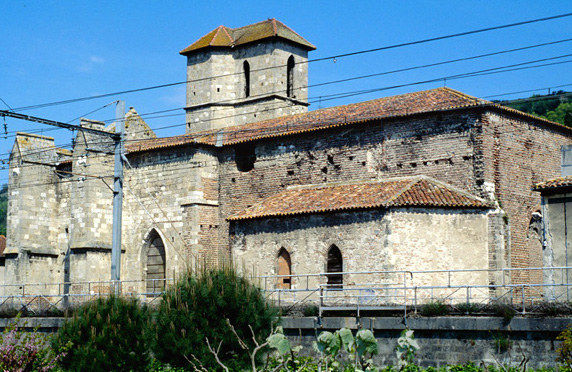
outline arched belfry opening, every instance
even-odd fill
[[[244,79],[244,92],[245,98],[251,97],[250,96],[250,65],[248,61],[244,61],[243,65]]]
[[[278,278],[276,287],[279,289],[291,289],[291,277],[281,276],[283,275],[291,275],[291,260],[290,255],[285,248],[281,248],[278,254],[277,267],[277,274],[280,275]]]
[[[343,286],[343,274],[330,274],[333,273],[339,273],[343,272],[343,260],[342,255],[340,249],[336,245],[332,245],[329,249],[327,255],[327,263],[326,272],[328,273],[327,278],[327,289],[341,289]]]
[[[292,55],[288,58],[287,65],[287,82],[286,87],[287,89],[286,94],[287,92],[287,97],[294,97],[294,73],[295,61],[293,56]]]
[[[165,252],[165,247],[162,239],[157,231],[153,230],[150,235],[148,246],[146,250],[145,260],[146,259],[145,265],[146,277],[146,293],[150,294],[163,291],[165,287],[166,270],[165,265],[166,261]]]

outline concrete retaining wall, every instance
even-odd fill
[[[496,317],[455,317],[411,318],[405,323],[400,317],[380,317],[378,318],[360,318],[362,328],[371,329],[378,340],[379,354],[374,359],[374,363],[379,367],[390,365],[397,365],[395,350],[400,333],[406,326],[415,331],[414,335],[421,347],[416,355],[415,362],[422,366],[442,366],[472,361],[477,364],[483,363],[498,366],[496,360],[504,364],[519,365],[525,356],[530,359],[527,363],[528,368],[555,367],[556,350],[562,341],[556,341],[556,336],[572,322],[571,318],[514,318],[508,322]],[[316,336],[323,330],[334,331],[343,327],[357,330],[359,325],[355,318],[343,317],[324,318],[319,325],[316,318],[284,318],[282,323],[286,334],[294,344],[304,346],[302,353],[314,355],[312,344]],[[499,350],[497,339],[509,340],[510,348],[506,350]]]
[[[572,318],[513,318],[509,323],[498,317],[435,317],[433,318],[407,318],[407,326],[415,331],[415,337],[421,347],[416,355],[415,362],[422,366],[441,366],[464,363],[470,361],[498,366],[496,360],[503,364],[519,365],[525,355],[528,359],[527,368],[555,367],[556,350],[562,342],[556,340],[557,335],[572,322]],[[302,354],[315,355],[312,345],[317,335],[323,330],[334,331],[343,327],[357,330],[360,324],[363,328],[371,329],[378,340],[379,354],[374,359],[375,365],[382,367],[389,365],[397,365],[395,349],[399,335],[406,325],[401,317],[361,318],[359,324],[353,317],[335,317],[323,318],[320,323],[316,317],[283,318],[282,323],[285,333],[294,345],[303,345]],[[19,324],[30,330],[37,327],[40,332],[54,333],[64,322],[64,318],[22,318]],[[501,338],[509,340],[511,345],[508,350],[499,350],[495,340]],[[13,319],[0,319],[0,329],[4,329]]]

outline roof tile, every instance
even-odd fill
[[[564,176],[566,177],[561,177],[550,180],[540,183],[537,184],[532,188],[537,191],[541,191],[553,189],[560,188],[572,187],[572,176]]]
[[[396,179],[377,182],[365,182],[324,186],[302,186],[286,190],[272,196],[228,218],[228,220],[241,220],[257,218],[307,214],[359,209],[402,207],[430,207],[453,208],[491,208],[484,200],[425,176],[416,177]]]
[[[348,105],[332,107],[300,114],[286,116],[268,120],[191,134],[143,141],[130,144],[126,147],[129,152],[137,152],[193,144],[215,145],[221,136],[223,146],[262,139],[286,136],[376,120],[432,112],[443,111],[481,106],[487,106],[512,113],[526,116],[561,128],[570,129],[562,125],[509,108],[504,107],[460,92],[446,87],[382,98]]]
[[[233,29],[221,25],[186,48],[181,51],[179,54],[186,55],[200,49],[208,47],[231,47],[238,46],[258,41],[266,38],[277,37],[291,41],[301,45],[310,50],[317,49],[314,45],[310,43],[298,34],[278,20],[273,18],[264,21],[238,28]]]

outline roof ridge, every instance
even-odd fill
[[[277,26],[276,21],[278,21],[274,18],[273,18],[271,19],[270,20],[270,21],[273,27],[275,37],[278,33]]]
[[[422,176],[417,175],[419,176],[414,176],[411,178],[411,182],[404,186],[402,190],[399,191],[392,197],[384,203],[380,203],[380,205],[386,204],[385,205],[385,206],[389,206],[397,199],[407,191],[413,187],[413,185],[417,184],[420,180]]]
[[[240,29],[246,28],[250,28],[250,27],[265,23],[267,23],[273,19],[275,18],[268,18],[268,19],[257,22],[250,24],[242,26],[235,28],[228,28],[231,29],[233,31],[242,30]]]
[[[493,102],[474,96],[470,95],[460,91],[444,86],[436,89],[440,89],[445,90],[450,93],[455,95],[461,98],[472,100],[473,100],[478,103],[485,104],[490,104]]]
[[[450,190],[472,199],[475,199],[486,204],[490,203],[485,199],[479,197],[467,191],[453,185],[447,183],[443,181],[436,179],[423,175],[420,176],[424,178],[427,180],[427,181],[439,186]]]
[[[229,34],[228,29],[226,26],[222,25],[219,27],[222,28],[225,33],[229,38],[230,39],[232,44],[234,45],[235,43],[235,37],[234,39],[233,35]],[[217,34],[218,36],[218,31]],[[215,36],[216,38],[216,35]]]

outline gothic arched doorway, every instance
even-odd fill
[[[156,231],[153,231],[147,251],[146,260],[146,292],[149,294],[163,291],[165,287],[165,251],[164,243]]]
[[[278,255],[278,266],[277,275],[291,275],[291,259],[289,254],[285,248],[281,248]],[[277,283],[277,289],[291,289],[291,277],[279,276]]]
[[[327,289],[341,289],[343,285],[343,274],[328,274],[331,273],[338,273],[343,272],[343,260],[341,252],[336,245],[332,245],[328,250],[327,259]]]

